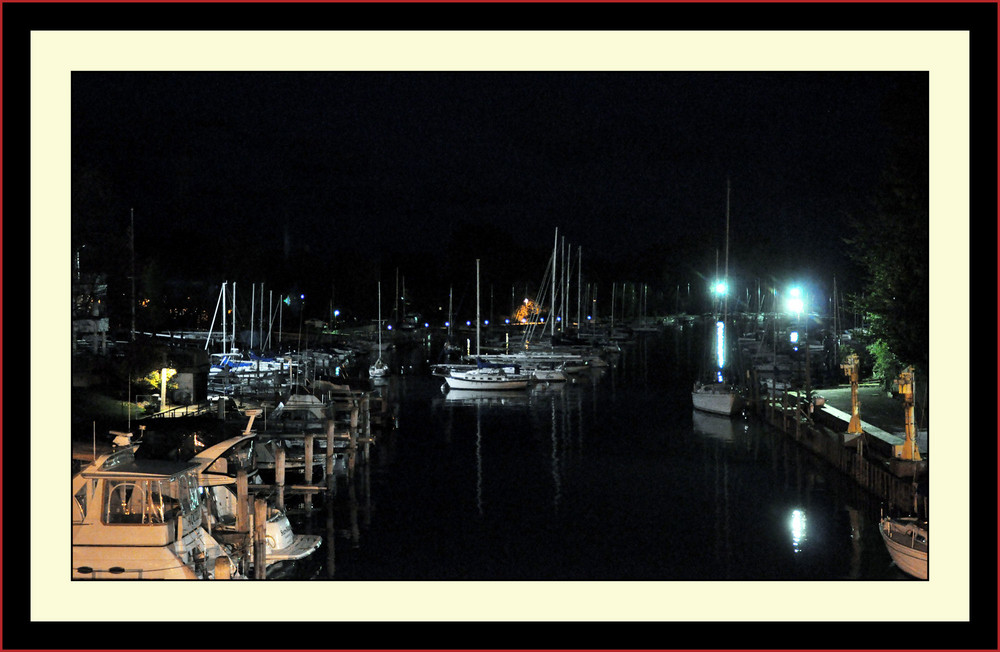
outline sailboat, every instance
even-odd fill
[[[892,559],[896,566],[908,574],[919,579],[928,579],[928,558],[929,530],[926,522],[922,522],[914,517],[906,517],[894,518],[884,516],[880,522],[879,529],[881,536]]]
[[[381,284],[379,281],[378,286],[378,323],[377,327],[378,335],[378,359],[369,368],[369,372],[370,378],[375,379],[383,378],[388,375],[389,367],[382,359],[382,332],[381,309]]]
[[[716,323],[716,352],[717,367],[712,378],[697,381],[692,390],[692,402],[695,409],[726,416],[731,416],[741,412],[744,406],[744,401],[737,388],[726,376],[724,372],[727,366],[725,329],[728,316],[728,252],[729,230],[729,184],[727,179],[726,231],[725,266],[722,292],[726,293],[725,306],[722,320]]]
[[[523,389],[528,387],[532,379],[532,374],[521,369],[519,364],[495,363],[483,360],[480,356],[480,325],[481,321],[479,311],[479,259],[476,260],[477,279],[476,366],[469,368],[449,368],[442,373],[448,388],[464,390],[502,390]]]

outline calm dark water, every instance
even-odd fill
[[[782,580],[908,579],[893,566],[876,530],[879,503],[789,440],[748,418],[725,419],[693,412],[689,396],[701,345],[691,331],[677,328],[629,342],[608,369],[576,380],[512,393],[444,393],[441,380],[423,369],[435,352],[419,347],[397,354],[393,364],[412,372],[393,380],[399,427],[377,441],[370,461],[349,487],[343,483],[333,504],[319,503],[309,515],[292,515],[298,529],[328,535],[323,548],[295,568],[296,578],[350,580]]]

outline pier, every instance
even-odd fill
[[[904,422],[905,405],[876,386],[867,386],[859,402],[871,410],[861,407],[859,423],[852,427],[852,400],[850,387],[814,390],[812,401],[808,400],[805,392],[794,390],[758,393],[749,404],[753,413],[771,427],[787,435],[851,479],[863,489],[879,497],[890,508],[928,518],[928,494],[921,482],[927,471],[927,447],[925,434],[916,438],[919,452],[917,460],[903,459],[903,449],[907,441],[905,434],[898,434],[886,430]]]

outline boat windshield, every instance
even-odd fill
[[[187,515],[196,511],[199,507],[197,488],[197,476],[192,473],[169,479],[156,479],[126,478],[110,480],[106,483],[103,515],[103,521],[108,524],[151,525],[163,524],[174,519],[179,515]]]

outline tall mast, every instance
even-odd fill
[[[577,321],[578,336],[582,325],[581,306],[582,284],[582,246],[578,246],[578,298]]]
[[[724,317],[723,322],[727,322],[728,312],[728,262],[729,240],[729,222],[730,200],[730,182],[727,177],[726,221],[725,257],[724,280],[726,291],[724,297]]]
[[[218,314],[220,302],[224,309],[225,305],[223,298],[224,294],[224,284],[220,291],[220,295],[217,299],[217,303],[211,324],[209,329],[208,336],[206,339],[205,350],[209,350],[209,348],[216,318]],[[224,316],[223,318],[223,324],[225,323]]]
[[[555,238],[553,252],[552,285],[552,291],[550,315],[551,329],[552,336],[555,337],[555,317],[556,307],[555,303],[556,291],[556,274],[558,254],[559,237],[558,236],[558,226],[555,231]]]
[[[249,348],[252,352],[254,337],[253,324],[255,312],[255,303],[256,293],[254,285],[252,283],[251,288],[251,296],[252,294],[251,303],[250,326],[250,335]]]
[[[222,320],[223,330],[222,345],[221,349],[222,353],[226,353],[227,349],[228,336],[227,331],[227,320],[225,316],[225,312],[227,308],[226,297],[226,288],[227,282],[224,280],[222,288]]]
[[[477,295],[476,331],[476,338],[477,346],[476,350],[478,359],[480,352],[480,309],[479,264],[480,260],[476,258],[477,287],[476,285]]]
[[[233,310],[232,329],[230,351],[235,350],[236,336],[236,281],[233,284],[233,293],[232,312]]]
[[[562,247],[562,268],[563,270],[561,283],[562,287],[561,289],[560,312],[560,332],[564,332],[566,315],[568,308],[567,302],[568,296],[568,267],[567,246],[565,242],[565,237],[561,237]]]

